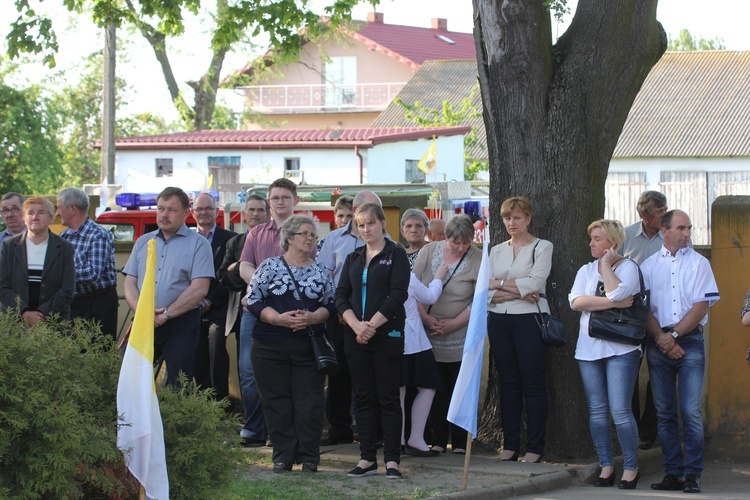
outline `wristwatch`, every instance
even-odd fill
[[[171,319],[171,315],[170,317],[168,310],[168,307],[165,307],[163,313],[165,317],[169,320]]]
[[[673,339],[677,340],[679,337],[679,333],[673,328],[668,331],[668,332],[671,336]]]

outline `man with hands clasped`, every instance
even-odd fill
[[[719,300],[718,289],[709,262],[689,246],[692,225],[688,214],[679,210],[672,210],[665,213],[661,220],[664,246],[642,264],[642,271],[646,287],[651,290],[651,311],[647,326],[649,336],[647,357],[658,421],[658,430],[666,475],[662,482],[650,485],[655,490],[682,490],[687,493],[701,492],[700,480],[704,465],[703,448],[704,440],[701,403],[705,364],[703,326],[707,321],[709,307]],[[681,445],[677,410],[679,401],[680,415],[683,423],[684,455]]]

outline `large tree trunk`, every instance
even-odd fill
[[[649,71],[666,49],[666,35],[656,19],[657,0],[580,0],[569,30],[552,46],[549,13],[541,0],[473,0],[478,66],[490,162],[492,231],[491,238],[494,244],[506,239],[499,215],[502,201],[512,195],[528,196],[534,207],[531,232],[554,243],[553,267],[550,281],[557,283],[559,304],[570,336],[567,347],[551,350],[548,358],[550,403],[546,454],[562,458],[592,456],[593,450],[589,433],[587,408],[574,355],[578,329],[578,317],[567,305],[567,294],[579,267],[590,259],[585,229],[590,222],[602,217],[604,209],[604,188],[609,162],[633,101]],[[482,413],[481,439],[497,443],[500,424],[496,398],[488,398]],[[496,395],[496,378],[491,378],[488,395]]]

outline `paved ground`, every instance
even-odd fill
[[[659,498],[667,499],[688,498],[710,500],[750,499],[750,463],[740,465],[708,462],[703,477],[703,494],[693,495],[677,492],[658,492],[651,489],[649,484],[661,481],[662,475],[660,449],[641,452],[639,458],[642,477],[636,490],[625,491],[614,488],[595,488],[589,483],[599,474],[595,464],[574,464],[556,463],[528,464],[516,462],[500,462],[496,454],[476,450],[470,460],[467,490],[461,491],[465,457],[448,453],[433,458],[403,456],[401,466],[404,479],[399,481],[385,479],[382,451],[378,455],[379,475],[360,479],[346,478],[345,472],[355,466],[359,457],[358,444],[326,446],[321,449],[321,466],[317,477],[335,480],[336,489],[350,492],[352,497],[376,497],[381,496],[414,498],[415,491],[421,492],[420,496],[458,497],[466,499],[483,499],[518,498],[527,500],[606,499]],[[267,477],[274,475],[269,471],[255,471]],[[621,457],[615,464],[621,470]],[[270,448],[263,448],[263,453],[270,453]]]

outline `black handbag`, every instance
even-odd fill
[[[640,292],[633,296],[633,303],[630,307],[621,309],[617,308],[591,312],[589,322],[589,337],[631,345],[640,345],[646,336],[646,324],[650,308],[650,291],[645,289],[643,277],[639,267]],[[596,296],[605,296],[604,284],[600,281],[597,285]]]
[[[559,317],[552,314],[542,312],[537,301],[537,307],[539,311],[539,315],[536,319],[541,331],[542,337],[544,342],[554,347],[563,347],[567,342],[567,332],[564,323]],[[551,285],[552,297],[552,301],[558,315],[560,310],[557,302],[556,283],[552,281]],[[532,267],[535,263],[535,254],[539,239],[532,250]]]
[[[327,375],[334,375],[339,373],[339,366],[334,347],[330,342],[325,332],[325,326],[323,323],[323,333],[317,334],[311,326],[308,326],[308,332],[316,365],[317,371]],[[299,286],[288,264],[282,256],[281,259],[285,266],[297,291],[299,298],[304,310],[309,311],[305,303]]]
[[[567,332],[563,321],[558,317],[552,314],[542,312],[538,302],[537,307],[539,311],[537,322],[541,330],[542,337],[544,342],[554,347],[563,347],[567,342]],[[556,295],[556,283],[552,283],[553,302]]]

